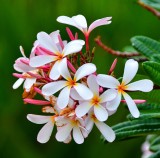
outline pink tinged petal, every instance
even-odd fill
[[[44,116],[40,115],[28,114],[27,117],[28,120],[36,124],[44,124],[48,122],[49,120],[50,122],[51,116]]]
[[[36,81],[36,78],[27,78],[24,83],[24,88],[26,89],[30,89]]]
[[[102,122],[95,122],[95,123],[97,127],[100,131],[104,137],[108,142],[113,142],[115,139],[115,132],[112,130],[113,129],[104,123]]]
[[[20,78],[14,83],[12,88],[15,89],[19,88],[19,87],[23,82],[25,79],[21,78]]]
[[[120,104],[121,100],[121,93],[118,93],[117,97],[113,100],[108,102],[107,102],[106,106],[107,110],[112,111],[118,110],[117,109]]]
[[[73,137],[76,143],[78,144],[82,144],[84,142],[84,138],[79,128],[80,127],[75,126],[73,129]]]
[[[65,16],[59,16],[57,19],[57,21],[61,23],[66,24],[77,27],[78,29],[83,30],[78,26],[77,25],[73,19],[69,17]]]
[[[49,83],[42,87],[42,94],[48,96],[49,96],[57,92],[63,88],[66,87],[66,81],[56,81],[58,82],[53,82]]]
[[[81,117],[85,115],[87,112],[88,114],[88,112],[92,106],[89,102],[83,102],[82,104],[78,105],[76,109],[75,108],[75,112],[77,116],[77,117]]]
[[[69,122],[68,124],[64,126],[57,130],[59,131],[56,133],[56,137],[57,141],[62,142],[66,140],[69,136],[73,128]]]
[[[78,16],[73,16],[72,18],[79,27],[83,29],[87,29],[87,23],[86,18],[82,15],[76,15]]]
[[[59,67],[59,71],[62,76],[67,80],[70,78],[71,78],[71,76],[68,69],[67,64],[67,60],[65,57],[61,62],[60,60]]]
[[[139,91],[137,90],[144,92],[151,92],[149,91],[153,90],[153,82],[151,80],[145,79],[144,80],[140,80],[127,85],[127,89],[125,90],[135,91]]]
[[[110,24],[111,23],[110,19],[113,17],[107,17],[105,18],[99,19],[93,22],[89,27],[88,31],[89,33],[94,29],[97,27],[104,25]]]
[[[70,134],[69,137],[64,141],[63,142],[67,144],[71,142],[72,138]]]
[[[60,93],[57,100],[57,104],[60,109],[62,109],[66,107],[67,106],[69,102],[70,88],[69,87],[65,87]]]
[[[115,78],[111,76],[107,75],[105,75],[101,74],[97,76],[97,81],[100,86],[107,88],[117,88],[118,85],[120,85],[119,81]]]
[[[72,88],[70,94],[72,99],[73,98],[75,100],[84,100],[78,93],[74,88]]]
[[[127,60],[127,62],[125,64],[124,72],[123,77],[122,83],[126,84],[125,85],[129,83],[135,76],[138,70],[138,62],[132,59],[131,59]]]
[[[99,86],[97,82],[96,77],[95,75],[90,75],[87,79],[87,83],[89,88],[94,94],[99,96]]]
[[[55,31],[49,34],[49,35],[51,38],[55,43],[59,43],[59,42],[58,38],[59,34],[60,31],[58,30],[56,31]]]
[[[49,141],[51,135],[54,127],[54,123],[53,125],[52,121],[50,121],[46,124],[45,124],[39,132],[37,137],[37,141],[41,143],[45,143]]]
[[[87,138],[89,134],[89,133],[85,128],[80,126],[81,127],[79,127],[81,131],[84,138]]]
[[[57,60],[51,69],[49,76],[51,79],[56,80],[60,77],[59,67],[59,63]]]
[[[140,115],[140,113],[135,103],[131,97],[126,93],[124,93],[123,96],[126,101],[128,107],[130,112],[131,113],[133,117],[138,118]]]
[[[64,55],[65,56],[75,53],[80,52],[85,42],[82,40],[74,40],[70,42],[64,47],[63,51]]]
[[[53,56],[49,55],[38,55],[40,56],[36,56],[30,59],[30,66],[35,67],[44,66],[44,65],[52,62],[56,60],[57,59]]]
[[[48,34],[44,32],[41,32],[37,34],[37,38],[40,45],[45,48],[49,50],[50,50],[50,51],[55,53],[59,51],[56,45],[52,39]]]
[[[87,64],[82,65],[77,71],[75,74],[74,79],[75,77],[76,81],[80,80],[80,79],[93,73],[96,71],[96,66],[95,65],[91,63],[87,63]]]
[[[108,113],[106,109],[102,106],[100,105],[96,105],[98,106],[94,106],[94,113],[96,117],[99,121],[106,121],[108,117]]]
[[[90,133],[93,128],[94,123],[92,119],[91,120],[90,116],[88,116],[85,123],[86,124],[85,127],[88,131]]]
[[[89,88],[82,84],[78,83],[77,82],[75,87],[74,85],[74,87],[77,92],[84,100],[88,100],[92,98],[93,97],[93,93],[92,92]]]
[[[101,101],[99,102],[103,103],[109,101],[111,101],[116,98],[116,97],[118,93],[117,91],[113,89],[108,89],[110,90],[106,90],[103,94],[102,93],[100,97]]]

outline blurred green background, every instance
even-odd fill
[[[19,45],[23,46],[27,55],[29,55],[34,41],[35,41],[37,32],[44,31],[48,33],[58,29],[62,31],[61,32],[63,39],[68,38],[65,29],[66,25],[63,25],[56,22],[56,18],[61,15],[74,16],[72,15],[82,14],[87,18],[88,24],[97,19],[107,16],[113,16],[112,24],[110,25],[97,28],[91,35],[91,45],[94,46],[95,44],[92,39],[98,35],[102,35],[102,40],[116,49],[120,50],[125,46],[130,44],[130,38],[135,35],[145,35],[159,40],[159,29],[160,23],[157,18],[150,13],[140,7],[135,0],[80,0],[82,1],[74,0],[0,0],[0,79],[1,83],[0,88],[0,158],[7,158],[11,157],[20,158],[47,158],[51,157],[62,158],[64,157],[89,158],[105,157],[110,158],[139,158],[141,154],[140,146],[144,139],[144,138],[109,144],[103,144],[100,139],[100,132],[95,128],[94,130],[82,145],[77,145],[73,142],[67,145],[57,142],[54,137],[55,131],[47,144],[39,144],[36,140],[37,134],[41,127],[41,125],[36,125],[26,120],[26,115],[29,113],[39,113],[41,107],[35,107],[31,105],[24,105],[21,98],[22,91],[23,91],[21,86],[18,90],[13,90],[12,86],[16,79],[12,77],[14,61],[21,56],[19,49]],[[108,69],[115,56],[109,55],[99,48],[96,48],[96,58],[94,61],[98,67],[98,71],[105,73]],[[127,111],[122,105],[116,114],[108,120],[108,124],[112,125],[124,120]],[[119,63],[115,74],[122,75],[124,60],[119,59]],[[79,30],[77,30],[71,27],[75,32]],[[79,37],[82,37],[81,32]]]

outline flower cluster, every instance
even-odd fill
[[[29,58],[26,57],[22,47],[19,47],[23,57],[18,58],[15,62],[14,69],[19,72],[12,74],[19,79],[14,83],[13,88],[16,89],[24,82],[23,86],[24,90],[23,96],[24,102],[36,105],[42,105],[42,112],[46,114],[44,115],[27,114],[27,119],[32,122],[38,124],[45,124],[38,134],[37,139],[39,143],[46,143],[50,138],[55,125],[57,132],[55,138],[60,142],[69,143],[73,137],[76,143],[81,144],[91,131],[94,123],[101,133],[108,142],[111,142],[115,140],[115,134],[111,127],[108,126],[105,122],[108,118],[108,117],[116,112],[121,101],[127,103],[129,110],[133,116],[133,117],[138,118],[140,114],[136,105],[136,102],[141,102],[141,100],[133,100],[127,92],[130,91],[137,91],[148,92],[153,89],[153,82],[147,79],[129,83],[137,73],[138,67],[138,62],[132,59],[130,59],[126,62],[123,77],[121,83],[112,75],[116,64],[117,59],[113,63],[108,74],[97,74],[97,70],[96,65],[92,63],[94,52],[90,51],[89,42],[89,36],[91,31],[98,26],[110,24],[111,17],[108,17],[94,21],[88,28],[85,17],[81,15],[78,15],[71,18],[64,16],[57,17],[58,22],[74,26],[83,32],[85,37],[85,41],[78,39],[78,34],[73,34],[69,28],[66,29],[71,41],[62,40],[59,30],[55,31],[50,34],[43,32],[37,33],[37,40],[35,41]],[[36,99],[37,94],[41,95],[43,99],[41,100]],[[85,54],[82,50],[85,45],[86,50]],[[124,100],[121,99],[123,95]]]

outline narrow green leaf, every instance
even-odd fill
[[[154,82],[155,83],[158,85],[160,85],[160,63],[155,62],[151,61],[146,61],[148,62],[145,62],[142,64],[145,71],[148,75]]]
[[[160,0],[142,0],[140,1],[147,5],[155,9],[160,11]]]
[[[150,145],[150,150],[154,152],[158,151],[159,149],[160,151],[160,136],[157,136],[152,142]]]
[[[141,110],[154,110],[158,109],[160,112],[160,104],[156,104],[152,103],[148,104],[150,103],[145,103],[141,104],[137,104],[138,109]]]
[[[160,158],[160,151],[155,152],[157,153],[152,154],[149,158]]]
[[[155,56],[155,54],[158,55],[160,54],[160,42],[157,41],[147,37],[143,36],[136,36],[132,38],[131,37],[131,41],[134,48],[138,50],[138,52],[145,56],[150,60],[157,60],[152,56]]]

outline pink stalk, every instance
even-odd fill
[[[27,65],[29,65],[29,60],[24,59],[20,59],[21,62]]]
[[[113,62],[108,73],[109,76],[114,70],[116,66],[118,59],[117,61],[117,57]]]
[[[78,33],[76,32],[75,36],[75,40],[79,39],[78,38]]]
[[[41,78],[41,76],[30,72],[28,72],[26,73],[35,78]]]
[[[132,100],[137,104],[141,104],[146,102],[146,100]],[[126,101],[125,100],[121,100],[122,103],[126,103]]]
[[[67,64],[69,68],[70,68],[73,73],[76,73],[76,70],[69,60],[67,60]]]
[[[101,86],[99,89],[99,93],[102,93],[103,92],[103,88]]]
[[[60,35],[58,35],[58,37],[59,43],[62,49],[64,48],[64,45],[62,39]]]
[[[39,100],[31,99],[24,99],[23,98],[24,102],[31,104],[38,105],[49,105],[51,103],[48,101]]]
[[[86,46],[86,50],[88,53],[90,49],[89,46],[89,34],[85,34],[85,38]]]
[[[41,95],[43,95],[42,92],[42,90],[36,87],[34,87],[34,91]]]
[[[75,39],[72,32],[71,31],[67,26],[66,28],[66,32],[67,30],[68,36],[69,36],[71,40],[75,40]]]
[[[14,73],[12,75],[17,78],[25,78],[23,79],[27,78],[22,75],[23,74]]]

